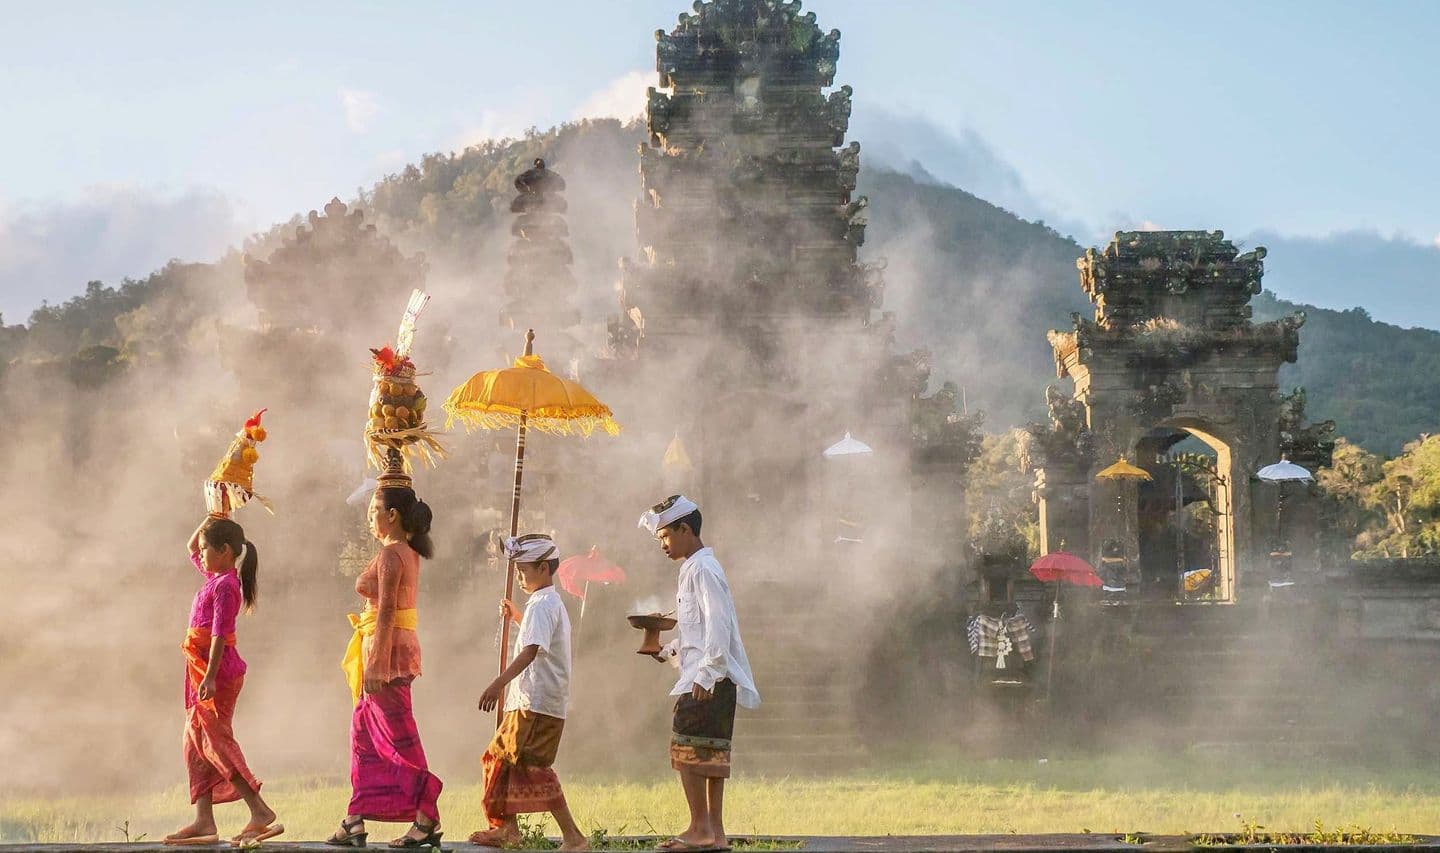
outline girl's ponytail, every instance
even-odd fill
[[[243,544],[244,556],[238,571],[244,605],[247,613],[253,611],[258,594],[258,550],[252,542],[245,540]]]

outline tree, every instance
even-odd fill
[[[1339,489],[1348,496],[1358,493],[1361,507],[1373,514],[1371,521],[1356,540],[1358,556],[1404,558],[1440,553],[1440,435],[1427,436],[1407,444],[1399,456],[1379,464],[1376,477],[1376,459],[1362,451],[1352,454],[1348,445],[1345,463],[1350,475]]]
[[[1004,433],[985,436],[979,456],[969,468],[966,479],[966,503],[969,513],[969,539],[982,550],[995,551],[1000,550],[1020,552],[1033,556],[1038,550],[1039,537],[1038,512],[1032,496],[1034,485],[1033,477],[1022,470],[1020,459],[1021,443],[1025,436],[1024,430],[1013,429]]]

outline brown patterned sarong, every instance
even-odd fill
[[[482,802],[490,827],[502,826],[505,818],[524,813],[551,812],[567,804],[557,775],[552,767],[557,755],[565,720],[525,710],[507,711],[482,759],[484,778]]]
[[[737,693],[735,684],[727,678],[716,682],[709,700],[697,700],[689,693],[679,697],[675,706],[670,755],[673,768],[712,778],[728,778],[730,774],[730,760]]]

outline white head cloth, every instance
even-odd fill
[[[683,495],[673,495],[650,509],[641,516],[638,523],[639,527],[647,529],[653,536],[662,528],[667,526],[697,510],[699,506]]]
[[[517,563],[531,563],[544,561],[557,556],[558,550],[554,542],[550,537],[543,534],[529,534],[518,537],[506,537],[504,543],[506,558]]]

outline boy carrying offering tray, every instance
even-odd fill
[[[679,637],[652,656],[661,662],[678,656],[680,675],[670,695],[676,696],[670,753],[672,766],[679,774],[690,813],[690,825],[679,835],[658,845],[660,849],[676,851],[722,851],[730,849],[723,823],[724,781],[728,778],[736,704],[752,709],[761,704],[740,635],[735,606],[724,570],[712,551],[700,539],[702,519],[698,505],[682,495],[673,495],[641,516],[640,526],[650,531],[671,561],[683,561],[679,571],[676,614]]]
[[[484,775],[483,806],[491,828],[473,833],[468,840],[477,845],[498,847],[517,844],[521,839],[517,814],[550,811],[561,831],[563,852],[589,849],[569,810],[557,775],[553,769],[564,726],[569,697],[571,629],[568,616],[552,580],[560,562],[554,541],[540,533],[505,540],[506,557],[514,562],[521,588],[530,595],[523,613],[508,599],[501,601],[501,616],[518,623],[517,654],[509,666],[486,688],[479,701],[480,711],[492,712],[504,694],[504,718],[482,759]]]

